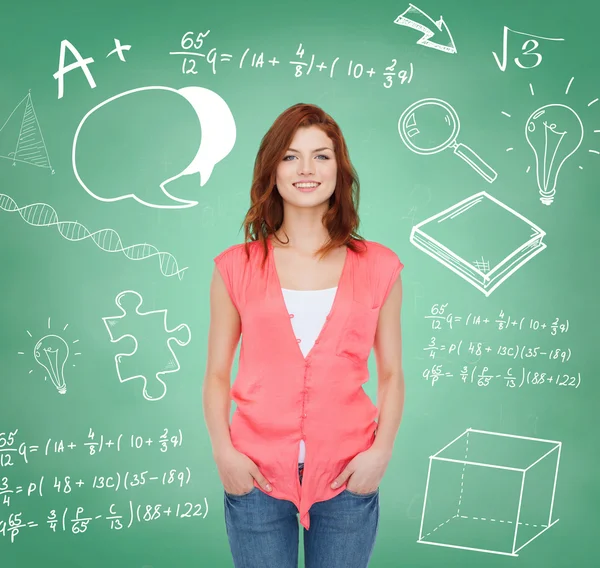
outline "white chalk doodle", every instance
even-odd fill
[[[161,273],[168,277],[176,275],[181,281],[184,271],[188,268],[179,268],[176,259],[169,253],[160,251],[152,245],[146,243],[132,245],[124,247],[118,233],[112,229],[108,228],[92,232],[77,221],[59,221],[57,213],[51,206],[45,203],[36,203],[21,207],[17,206],[16,202],[8,195],[0,193],[0,209],[9,212],[18,212],[22,219],[32,226],[45,227],[56,226],[61,236],[70,241],[81,241],[89,238],[95,243],[97,247],[106,252],[121,252],[130,260],[140,260],[152,257],[158,256]]]
[[[488,296],[502,283],[547,246],[543,241],[546,232],[506,205],[485,192],[479,192],[428,218],[413,227],[410,236],[410,242]]]
[[[394,20],[394,23],[400,25],[414,29],[424,34],[417,42],[417,44],[451,54],[456,54],[457,50],[453,39],[449,29],[442,17],[436,21],[417,7],[410,3],[408,8]]]
[[[181,324],[169,330],[167,322],[167,309],[161,309],[144,312],[140,310],[143,300],[142,296],[137,292],[132,290],[126,290],[116,295],[115,302],[122,314],[102,318],[110,337],[112,343],[118,342],[125,338],[131,338],[134,343],[133,349],[128,352],[119,353],[115,357],[116,370],[119,381],[123,383],[138,378],[143,380],[142,394],[146,400],[155,401],[162,399],[167,391],[167,386],[162,377],[165,375],[174,373],[180,370],[180,365],[172,346],[172,342],[182,347],[188,345],[191,340],[191,331],[187,324]],[[121,366],[123,359],[134,356],[138,349],[138,340],[132,333],[120,333],[120,328],[123,319],[129,315],[127,311],[122,305],[123,298],[127,295],[137,297],[137,304],[134,312],[141,317],[157,314],[162,314],[162,330],[166,334],[171,334],[183,331],[187,338],[182,340],[175,336],[171,336],[166,339],[167,346],[171,356],[164,369],[156,372],[154,376],[160,387],[161,391],[158,396],[154,396],[148,392],[148,377],[142,374],[124,376]]]
[[[508,61],[508,32],[529,38],[522,44],[521,48],[523,57],[529,57],[534,59],[528,59],[525,61],[532,64],[527,65],[521,62],[519,57],[515,57],[514,61],[517,66],[522,69],[530,69],[538,66],[543,59],[542,54],[536,51],[539,47],[538,39],[549,41],[564,41],[564,38],[553,38],[540,36],[513,30],[504,25],[503,32],[502,54],[500,59],[496,52],[492,52],[494,58],[498,66],[503,73],[506,69]]]
[[[106,56],[107,58],[116,53],[118,57],[122,62],[126,62],[123,52],[131,50],[131,45],[127,44],[123,45],[118,38],[114,38],[115,45],[115,49],[111,50]]]
[[[227,156],[234,146],[236,138],[236,125],[232,114],[226,102],[216,93],[208,89],[194,86],[178,89],[162,86],[147,86],[120,93],[102,102],[87,112],[80,122],[75,133],[72,148],[72,166],[76,179],[85,191],[97,200],[105,202],[114,202],[130,198],[148,207],[166,209],[177,209],[195,206],[199,202],[175,197],[166,190],[166,185],[182,176],[198,173],[200,177],[200,186],[204,186],[208,181],[216,164]],[[168,91],[183,96],[193,108],[198,117],[202,135],[199,148],[191,163],[181,172],[164,180],[160,184],[161,192],[175,204],[170,205],[150,203],[131,193],[114,197],[102,197],[102,187],[94,191],[88,187],[79,174],[77,166],[77,145],[80,132],[86,121],[91,115],[114,100],[143,91],[153,90]]]
[[[560,104],[550,104],[539,108],[530,115],[525,124],[525,135],[527,142],[534,152],[536,165],[536,176],[541,202],[546,205],[550,205],[554,200],[559,172],[565,163],[576,151],[582,143],[584,132],[583,123],[575,111],[566,105]]]
[[[55,333],[49,333],[40,338],[36,343],[32,350],[34,359],[39,365],[45,369],[46,373],[44,377],[45,381],[49,377],[59,394],[65,394],[67,391],[65,376],[65,366],[70,355],[70,351],[69,344],[62,336]],[[47,328],[51,329],[51,321],[48,317]],[[18,355],[26,355],[26,351],[19,351]],[[30,331],[26,330],[29,337],[34,338]],[[75,352],[72,356],[79,356],[82,352]],[[62,328],[63,333],[67,329],[68,324]],[[78,338],[71,343],[79,343]],[[33,368],[28,372],[33,374]],[[76,365],[72,363],[73,368]]]
[[[452,147],[454,153],[466,162],[488,182],[492,183],[497,177],[497,173],[478,155],[469,147],[456,141],[460,131],[460,120],[454,108],[448,102],[435,98],[427,98],[415,102],[405,109],[398,122],[398,131],[403,142],[413,152],[423,155],[431,155]]]
[[[584,138],[585,129],[579,113],[570,106],[560,103],[552,103],[540,107],[533,111],[525,121],[524,130],[526,142],[533,152],[535,163],[536,180],[541,203],[545,205],[551,205],[555,199],[557,188],[561,186],[559,174],[567,161],[571,162],[573,156],[581,146]],[[565,95],[568,95],[575,77],[571,77],[565,90]],[[531,96],[535,96],[535,90],[533,84],[529,83],[529,89]],[[600,99],[596,98],[587,103],[589,108]],[[503,110],[501,114],[511,119],[513,115]],[[600,155],[600,151],[593,149],[588,149],[589,153]],[[526,173],[531,170],[531,166],[527,166]],[[594,130],[593,133],[600,133],[600,130]],[[580,163],[577,168],[584,169]],[[512,146],[507,151],[513,150]],[[565,174],[560,174],[561,179]]]
[[[52,174],[56,173],[52,167],[40,125],[32,101],[31,90],[27,95],[20,101],[10,114],[0,129],[0,157],[13,161],[13,167],[18,162],[42,168],[50,169]],[[22,114],[16,113],[21,108]],[[19,122],[17,134],[17,121]]]
[[[554,503],[559,471],[562,442],[468,428],[456,438],[430,457],[418,539],[417,543],[516,557],[520,551],[558,522],[554,515]]]
[[[53,383],[60,394],[66,394],[66,385],[64,375],[64,367],[69,356],[69,347],[65,340],[60,336],[53,334],[49,334],[41,338],[36,345],[34,351],[34,355],[37,362],[46,369]]]

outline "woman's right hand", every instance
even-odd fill
[[[268,481],[262,474],[257,466],[249,457],[235,449],[233,446],[215,455],[215,459],[221,481],[226,492],[235,495],[242,495],[250,492],[254,486],[254,478],[265,491],[270,492],[272,489]]]

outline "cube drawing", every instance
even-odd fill
[[[479,430],[469,428],[446,446],[430,457],[418,543],[428,544],[517,557],[520,550],[560,520],[553,518],[554,503],[562,442]]]

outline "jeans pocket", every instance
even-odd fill
[[[367,498],[375,496],[379,491],[379,487],[377,487],[374,491],[367,493],[357,493],[347,489],[343,490],[349,495],[361,498]]]
[[[227,492],[224,488],[224,491],[225,495],[229,498],[242,498],[248,496],[256,490],[257,490],[256,486],[253,486],[249,491],[242,494],[235,494]]]

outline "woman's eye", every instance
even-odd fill
[[[283,158],[283,161],[290,161],[289,159],[297,157],[294,155],[288,155]],[[329,156],[321,154],[316,156],[318,158],[322,158],[326,160],[330,160]]]

